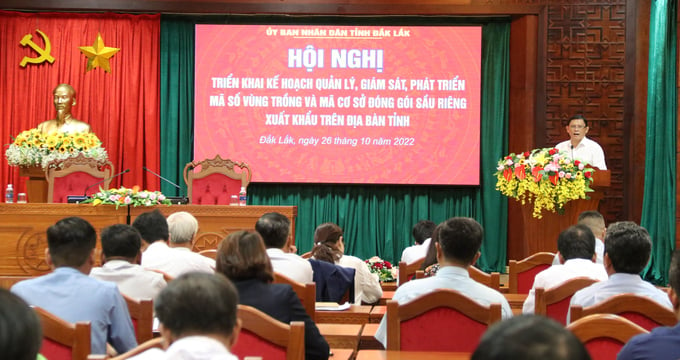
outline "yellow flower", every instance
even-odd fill
[[[58,140],[56,136],[50,135],[45,139],[45,143],[49,148],[53,148],[57,146]]]
[[[74,136],[73,141],[74,145],[78,148],[83,148],[86,144],[86,138],[82,135],[79,134],[79,135]]]
[[[60,146],[62,147],[58,147],[60,148],[58,149],[60,153],[66,153],[67,151],[67,150],[64,146]]]

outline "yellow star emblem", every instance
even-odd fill
[[[106,47],[100,33],[99,32],[93,46],[83,46],[79,47],[80,51],[88,58],[87,71],[89,71],[95,68],[100,67],[109,74],[111,71],[109,61],[110,58],[121,50],[118,48]]]

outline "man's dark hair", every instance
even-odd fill
[[[650,256],[652,245],[650,235],[646,229],[630,221],[622,221],[611,224],[608,229],[604,240],[605,246],[605,252],[608,256],[616,273],[639,274],[647,264]]]
[[[96,245],[97,234],[95,230],[89,222],[79,217],[68,217],[58,221],[47,229],[47,239],[50,257],[55,267],[72,267],[76,268],[82,266],[91,254]]]
[[[420,245],[427,239],[432,237],[432,234],[437,224],[429,220],[421,220],[415,224],[412,230],[412,234],[414,238],[416,243]]]
[[[586,259],[591,260],[594,254],[595,242],[595,236],[588,226],[582,224],[578,224],[570,227],[560,233],[558,239],[557,247],[564,260],[577,259]]]
[[[256,279],[268,283],[273,282],[273,271],[270,259],[267,254],[264,244],[260,236],[257,232],[247,231],[238,231],[228,235],[218,246],[216,257],[216,272],[223,274],[232,281],[238,281]]]
[[[39,318],[33,309],[28,306],[21,298],[6,289],[0,288],[0,359],[27,360],[35,360],[42,344],[42,330]]]
[[[154,301],[154,309],[160,323],[176,337],[180,338],[186,336],[201,334],[221,334],[227,336],[231,335],[237,321],[237,307],[239,300],[237,291],[233,284],[222,275],[194,272],[190,272],[177,277],[166,286],[158,295]]]
[[[166,219],[158,209],[140,214],[131,225],[138,230],[143,240],[149,244],[151,244],[159,240],[168,241],[169,237],[169,227]]]
[[[675,250],[673,253],[669,269],[669,282],[670,286],[677,295],[680,296],[680,250]]]
[[[472,218],[458,217],[447,219],[441,226],[438,232],[438,240],[441,248],[446,259],[456,261],[467,265],[471,264],[475,257],[481,246],[483,235],[483,231],[482,226]]]
[[[519,315],[495,324],[483,335],[476,349],[472,355],[471,360],[503,360],[507,359],[540,360],[548,359],[553,360],[590,360],[590,356],[582,343],[568,330],[564,326],[549,318],[537,315]]]
[[[255,228],[262,238],[266,247],[269,248],[276,248],[280,249],[284,247],[288,239],[290,232],[290,220],[285,215],[274,212],[270,212],[261,216],[256,223]]]
[[[582,224],[588,226],[596,237],[604,231],[606,227],[604,218],[602,214],[597,211],[591,210],[580,212],[578,219],[578,224]]]
[[[101,233],[102,252],[106,258],[115,257],[135,258],[139,252],[141,247],[141,236],[135,228],[129,225],[123,224],[115,224],[103,229]]]
[[[567,121],[567,125],[569,125],[570,124],[572,120],[581,120],[583,121],[585,126],[588,127],[588,122],[586,118],[581,114],[577,114],[573,116]]]

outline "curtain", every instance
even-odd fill
[[[4,50],[0,57],[0,96],[3,100],[0,136],[3,144],[9,144],[19,132],[36,127],[41,122],[55,117],[52,95],[53,90],[59,83],[68,83],[76,89],[76,104],[73,108],[74,117],[90,124],[94,133],[101,139],[117,172],[126,169],[132,170],[122,178],[114,179],[111,186],[129,186],[138,185],[148,188],[157,188],[158,180],[144,175],[142,167],[159,168],[159,75],[158,64],[160,25],[160,15],[25,13],[0,11],[0,47]],[[86,72],[87,59],[78,48],[82,46],[93,46],[100,33],[105,46],[121,49],[110,60],[111,73],[106,73],[101,67]],[[47,49],[46,45],[36,29],[42,31],[49,40],[54,63],[28,64],[25,68],[19,65],[24,57],[38,57],[38,51],[19,44],[26,34],[30,35],[38,48]],[[25,192],[25,186],[17,168],[9,167],[3,155],[0,166],[0,179],[3,189],[7,183],[15,183],[15,192]]]
[[[676,43],[677,39],[676,26],[676,0],[653,0],[650,17],[648,87],[645,178],[641,225],[648,230],[652,238],[653,243],[651,260],[643,274],[646,279],[660,285],[666,285],[668,281],[668,271],[671,257],[675,244],[676,184],[677,117],[676,70]]]

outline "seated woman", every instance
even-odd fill
[[[284,284],[272,284],[273,278],[272,266],[263,241],[259,234],[254,232],[238,231],[227,236],[218,246],[216,257],[216,272],[221,273],[231,280],[238,290],[240,304],[251,306],[288,325],[292,321],[305,321],[305,359],[329,359],[329,346],[313,321],[306,312],[302,304],[290,285]]]
[[[438,237],[440,226],[438,225],[434,230],[432,234],[431,240],[424,260],[421,266],[421,270],[424,270],[424,276],[427,277],[434,276],[437,272],[439,270],[439,266],[437,257],[437,253],[435,245],[438,241]]]
[[[315,229],[314,240],[315,245],[311,252],[313,258],[346,267],[354,268],[356,272],[355,277],[355,303],[358,304],[362,301],[366,303],[375,303],[382,297],[382,290],[377,274],[372,274],[364,261],[356,257],[344,254],[344,246],[343,231],[338,225],[329,222],[320,225]]]

